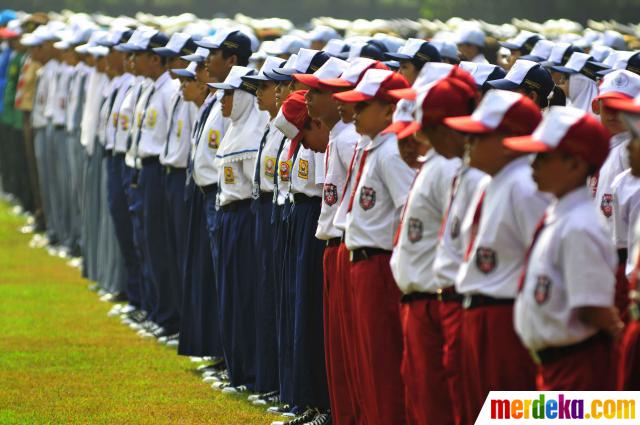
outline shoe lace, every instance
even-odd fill
[[[309,422],[305,425],[323,425],[327,424],[330,419],[330,415],[325,413],[320,413],[310,422]]]

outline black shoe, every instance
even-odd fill
[[[312,421],[317,417],[319,413],[316,409],[308,408],[300,415],[296,417],[287,423],[287,425],[301,425],[306,424]]]
[[[177,337],[177,332],[179,332],[175,329],[166,328],[162,327],[159,327],[152,332],[152,333],[155,338],[167,337],[176,335],[175,336]]]
[[[330,425],[331,423],[331,417],[329,413],[319,413],[313,420],[304,424],[305,425]]]

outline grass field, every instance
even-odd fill
[[[117,320],[106,316],[112,304],[100,302],[95,294],[87,289],[88,282],[79,277],[79,271],[66,265],[64,260],[51,257],[42,249],[32,249],[27,246],[31,236],[20,234],[17,229],[24,224],[22,219],[11,215],[9,206],[0,203],[0,424],[268,424],[275,418],[252,406],[242,397],[227,396],[213,390],[194,373],[195,365],[186,358],[178,357],[172,349],[159,345],[153,340],[142,340]]]

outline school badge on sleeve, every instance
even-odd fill
[[[478,247],[476,251],[476,265],[480,271],[486,274],[492,272],[495,268],[497,264],[497,254],[493,249],[485,247]]]
[[[374,207],[376,202],[376,193],[374,189],[369,187],[362,186],[360,193],[359,202],[362,209],[366,211]]]
[[[275,176],[276,166],[276,158],[274,157],[270,157],[266,156],[264,162],[264,173],[266,177],[272,178]]]
[[[298,176],[300,178],[306,180],[308,179],[309,165],[308,161],[303,159],[301,159],[299,163]]]
[[[287,161],[281,161],[279,166],[279,170],[280,180],[284,182],[288,182],[290,180],[291,166],[291,160]]]
[[[157,122],[157,110],[153,109],[150,109],[147,114],[146,119],[146,126],[151,129],[154,129]]]
[[[129,123],[129,117],[125,115],[121,115],[120,118],[120,125],[122,130],[124,131],[128,131],[130,126]]]
[[[613,196],[610,194],[603,194],[600,206],[602,212],[607,218],[611,217],[613,210]]]
[[[335,185],[329,183],[325,183],[323,187],[323,191],[324,201],[328,206],[332,206],[336,203],[338,199],[338,195],[337,188]]]
[[[235,182],[235,178],[233,170],[233,168],[229,166],[225,166],[224,169],[224,180],[225,184],[234,184]]]
[[[536,280],[536,284],[534,292],[534,297],[537,304],[541,304],[545,303],[548,299],[550,289],[551,285],[551,281],[548,276],[542,275],[543,276],[538,276]]]
[[[408,223],[408,238],[411,243],[416,243],[422,239],[423,231],[423,222],[416,218],[409,218]]]
[[[207,135],[208,148],[212,149],[216,149],[219,147],[220,137],[220,131],[214,129],[210,129]]]

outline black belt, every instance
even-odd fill
[[[439,289],[436,293],[430,292],[416,292],[408,294],[402,296],[401,303],[410,303],[414,301],[423,300],[436,300],[440,302],[453,302],[462,303],[464,297],[456,291],[454,287],[447,287],[449,288]]]
[[[247,206],[251,203],[252,199],[244,199],[242,200],[234,201],[228,204],[220,206],[220,210],[224,212],[231,212],[236,211],[243,206]]]
[[[530,350],[530,353],[535,363],[542,365],[549,364],[560,360],[570,355],[590,347],[591,346],[598,343],[609,341],[610,339],[609,335],[604,332],[600,332],[582,341],[574,344],[563,346],[546,348],[538,351]]]
[[[464,295],[462,302],[463,308],[467,309],[471,309],[479,307],[488,306],[513,305],[515,299],[505,298],[497,298],[481,295]]]
[[[342,243],[342,238],[338,237],[327,240],[326,241],[326,246],[329,247],[337,247]]]
[[[113,155],[114,158],[117,159],[124,159],[125,157],[125,153],[118,152],[114,152]]]
[[[619,265],[624,264],[626,264],[628,257],[628,253],[627,249],[623,248],[624,249],[619,249],[617,250],[618,258],[618,263]]]
[[[308,196],[304,194],[300,193],[295,193],[294,195],[293,193],[294,203],[296,204],[310,202],[321,202],[321,197],[317,196]]]
[[[105,152],[105,156],[108,157],[112,157],[113,155],[113,150],[111,149],[106,149]]]
[[[258,199],[259,199],[261,203],[271,203],[273,200],[273,192],[260,191]]]
[[[198,186],[198,187],[203,194],[208,194],[212,192],[217,191],[217,184],[210,184],[212,185],[202,186]]]
[[[186,168],[173,167],[173,166],[166,165],[164,168],[166,174],[171,174],[179,172],[185,172],[186,170]]]
[[[141,158],[141,162],[142,166],[146,166],[155,164],[159,163],[159,156],[149,156],[151,157]]]
[[[365,260],[377,255],[390,255],[391,251],[378,248],[370,248],[366,247],[364,248],[360,248],[350,251],[350,262],[354,263]]]

